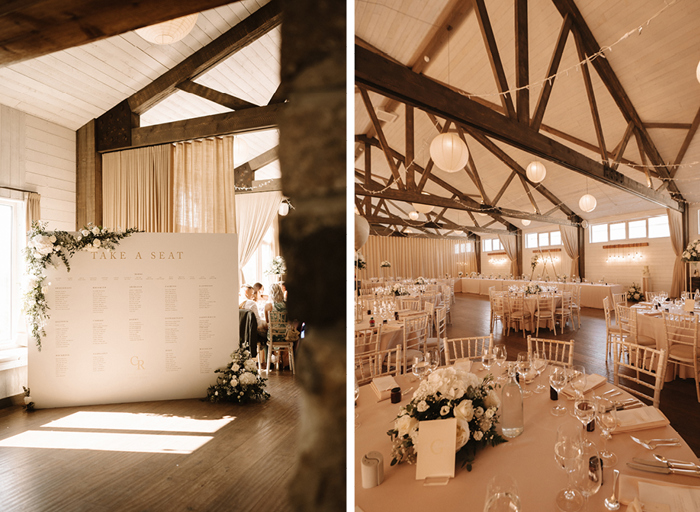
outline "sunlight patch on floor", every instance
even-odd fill
[[[197,433],[214,433],[235,419],[235,417],[228,416],[218,419],[200,419],[185,417],[142,413],[106,412],[80,411],[41,426],[47,428],[99,429],[140,431],[184,432]]]

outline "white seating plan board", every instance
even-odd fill
[[[41,351],[32,343],[29,349],[29,386],[37,408],[206,397],[207,386],[216,381],[214,370],[225,366],[239,343],[238,312],[238,267],[237,234],[164,234],[138,233],[122,240],[114,251],[80,252],[72,256],[70,273],[63,265],[46,270],[48,286],[46,296],[50,315]]]

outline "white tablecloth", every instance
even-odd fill
[[[415,480],[416,469],[415,465],[403,464],[391,467],[391,442],[386,432],[393,427],[393,420],[401,407],[410,401],[412,393],[405,395],[401,404],[391,404],[389,400],[378,402],[370,386],[362,386],[356,409],[358,426],[355,431],[355,502],[363,512],[408,511],[482,511],[484,504],[487,484],[494,474],[510,474],[517,482],[523,511],[555,511],[555,495],[567,484],[567,476],[554,459],[553,450],[557,426],[565,422],[578,422],[569,415],[554,417],[549,413],[553,403],[549,398],[549,393],[535,394],[524,402],[524,433],[518,437],[496,447],[488,447],[477,453],[472,472],[457,468],[455,476],[446,486],[425,487],[422,481]],[[697,486],[700,480],[691,476],[664,475],[634,470],[625,465],[634,457],[651,459],[651,452],[632,442],[628,434],[615,434],[607,447],[618,456],[617,468],[624,475]],[[363,455],[371,451],[379,451],[384,457],[384,483],[374,488],[363,489],[360,462]],[[598,493],[589,499],[588,511],[605,510],[602,501],[611,494],[612,474],[611,468],[605,468],[603,485]],[[670,458],[699,462],[686,443],[679,447],[662,447],[654,451]],[[637,432],[641,438],[658,438],[681,437],[671,426]],[[412,376],[398,376],[397,381],[403,390],[418,387]],[[584,434],[601,448],[600,431],[597,427],[595,432]],[[614,387],[607,383],[595,391],[601,393]],[[572,409],[572,402],[566,401],[567,408]]]

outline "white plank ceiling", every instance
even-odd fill
[[[270,0],[243,0],[200,13],[196,26],[184,39],[171,45],[157,45],[147,42],[135,33],[131,32],[8,66],[0,69],[0,103],[65,127],[76,130],[130,96],[255,12]],[[219,64],[197,79],[197,83],[259,105],[266,105],[280,84],[280,26],[276,28]],[[229,109],[189,93],[178,91],[146,112],[141,117],[141,126],[146,126],[225,112]],[[242,135],[248,153],[234,155],[235,164],[239,165],[278,144],[277,129]],[[279,164],[275,161],[256,173],[256,180],[279,177]]]
[[[605,55],[644,123],[691,123],[700,107],[700,85],[695,76],[700,56],[700,1],[678,0],[647,25],[648,20],[670,3],[664,0],[574,0],[600,46],[611,45],[629,31],[643,24],[644,28],[619,42]],[[443,0],[423,1],[357,0],[355,4],[356,36],[402,63],[410,66],[420,46],[435,32],[440,13],[454,1]],[[425,66],[422,74],[500,105],[495,80],[473,8],[462,25],[452,31],[448,42]],[[544,161],[547,171],[543,185],[582,218],[590,220],[619,214],[661,208],[654,204]],[[570,33],[543,123],[597,147],[597,140],[574,41]],[[562,22],[561,16],[550,0],[529,0],[529,43],[530,109],[533,114]],[[510,0],[485,0],[509,87],[515,89],[514,1]],[[627,124],[602,81],[591,66],[591,74],[607,149],[612,152],[623,137]],[[489,199],[496,195],[512,171],[474,140],[467,136],[468,145]],[[692,203],[700,203],[700,165],[686,166],[700,161],[700,136],[695,136],[676,175],[678,187],[686,200]],[[664,161],[674,162],[688,129],[650,128],[649,132]],[[424,112],[415,111],[415,159],[423,168],[428,163],[428,145],[438,132]],[[507,189],[497,206],[530,212],[534,211],[517,177]],[[435,169],[433,173],[476,200],[481,199],[475,185],[464,171],[452,174]],[[383,125],[390,146],[404,154],[404,107],[399,105],[397,120]],[[371,124],[360,94],[355,90],[355,125],[357,134],[366,134]],[[387,178],[391,175],[384,154],[372,147],[372,174]],[[586,188],[599,202],[594,212],[583,213],[577,205]],[[534,159],[526,153],[497,143],[524,168]],[[642,163],[634,136],[627,146],[624,157],[636,163]],[[463,224],[472,224],[466,213],[450,209],[444,218]],[[644,172],[622,165],[618,169],[632,179],[646,183]],[[600,162],[600,155],[545,133],[545,134]],[[554,206],[536,192],[532,192],[543,214]],[[428,181],[425,191],[445,196],[451,194]],[[376,110],[386,99],[380,95],[369,93]],[[364,155],[360,154],[355,163],[357,169],[364,170]],[[408,212],[414,208],[405,203],[396,203]],[[405,218],[396,207],[391,211]],[[652,179],[655,189],[662,183]],[[552,216],[565,216],[560,211]]]

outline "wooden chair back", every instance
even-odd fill
[[[640,398],[650,401],[654,407],[659,408],[660,395],[664,382],[664,375],[667,362],[667,355],[666,351],[622,341],[620,335],[614,335],[612,341],[614,369],[614,385]]]
[[[450,339],[445,339],[445,358],[447,366],[453,365],[457,359],[463,359],[480,360],[484,353],[491,353],[493,346],[493,334],[486,336],[470,337]]]
[[[547,361],[555,363],[559,363],[569,368],[573,366],[574,348],[574,340],[567,341],[563,340],[534,338],[528,334],[527,340],[528,352],[531,353],[535,350],[539,351],[545,354]]]
[[[398,345],[390,349],[374,351],[355,355],[355,374],[358,384],[361,385],[368,383],[374,378],[388,375],[397,376],[400,372],[402,357],[402,346]]]

